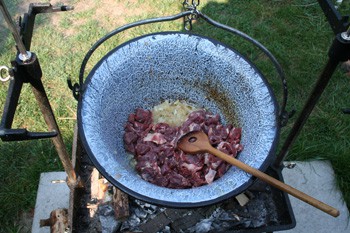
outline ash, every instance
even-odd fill
[[[252,199],[243,207],[234,202],[237,201],[232,199],[221,204],[217,205],[216,209],[212,212],[210,216],[206,218],[201,220],[193,226],[181,232],[192,233],[223,232],[227,232],[228,230],[249,229],[257,228],[265,226],[270,225],[278,224],[278,219],[277,212],[274,206],[266,206],[266,203],[270,203],[268,199],[272,196],[265,193],[256,193],[256,196]]]
[[[278,219],[277,212],[269,192],[255,192],[249,191],[250,199],[248,203],[244,206],[240,206],[235,197],[215,205],[193,209],[176,209],[160,207],[129,197],[129,216],[125,219],[116,219],[113,204],[109,201],[100,204],[93,218],[85,216],[85,230],[81,226],[78,232],[136,232],[159,233],[197,233],[234,232],[241,229],[249,229],[278,224]]]
[[[119,230],[119,232],[143,232],[142,227],[149,221],[153,219],[157,219],[157,217],[163,213],[166,209],[167,208],[162,208],[155,205],[154,205],[137,200],[133,200],[129,202],[130,213],[130,217],[124,221],[123,221]]]

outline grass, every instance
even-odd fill
[[[71,12],[38,15],[31,50],[38,55],[44,74],[43,81],[67,146],[71,147],[77,104],[67,86],[66,79],[70,76],[76,83],[80,66],[85,54],[94,42],[115,28],[140,19],[176,14],[181,11],[182,1],[136,0],[123,1],[93,0],[88,1],[68,0],[64,3],[75,6],[75,10]],[[245,32],[265,45],[276,57],[283,67],[287,77],[289,95],[288,110],[294,109],[299,113],[327,59],[327,51],[333,39],[333,33],[316,1],[309,0],[279,1],[256,0],[246,1],[220,0],[202,0],[198,9],[213,19]],[[288,160],[330,160],[335,170],[338,185],[343,192],[345,200],[350,207],[350,117],[341,113],[340,109],[350,107],[348,83],[350,79],[338,70],[331,80],[320,100],[290,151]],[[16,221],[21,214],[34,208],[37,187],[40,173],[62,169],[54,148],[49,140],[37,140],[39,141],[0,143],[0,218],[1,232],[17,232],[19,227]],[[202,21],[194,23],[193,32],[212,37],[237,49],[255,63],[268,77],[279,96],[281,90],[272,66],[262,54],[246,42],[227,33],[213,27]],[[46,131],[46,126],[29,87],[25,86],[22,92],[13,127],[18,128],[24,127],[34,131]],[[140,35],[151,32],[173,30],[178,31],[182,30],[182,20],[174,22],[153,24],[130,30],[109,40],[97,50],[88,65],[86,74],[110,49],[123,42]],[[12,37],[2,24],[0,20],[0,65],[9,65],[15,53]],[[5,1],[13,15],[26,11],[28,0]],[[8,85],[0,83],[0,107],[3,108]],[[293,117],[282,131],[281,142],[286,137],[296,117]],[[343,14],[349,14],[349,3],[345,1],[340,9]]]

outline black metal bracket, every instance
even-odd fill
[[[47,13],[51,13],[65,11],[73,10],[73,7],[67,6],[54,7],[49,3],[30,3],[28,13],[24,13],[23,20],[21,17],[19,22],[20,26],[20,33],[22,37],[22,39],[28,51],[30,51],[30,47],[34,28],[35,18],[37,14]]]
[[[42,98],[37,97],[37,100],[41,106],[44,115],[52,115],[52,111],[49,105],[45,91],[41,81],[42,71],[37,56],[32,52],[30,60],[22,61],[17,54],[16,59],[10,63],[13,65],[12,72],[13,77],[10,79],[10,83],[8,91],[0,125],[0,138],[4,141],[17,141],[37,139],[54,137],[58,135],[58,130],[54,129],[50,132],[30,132],[25,129],[11,129],[21,91],[24,83],[29,83],[35,91],[41,93]],[[48,13],[61,11],[65,11],[73,9],[72,7],[63,6],[59,7],[54,7],[50,4],[32,3],[29,7],[28,13],[24,14],[24,17],[19,19],[19,29],[21,37],[27,51],[29,51],[31,43],[36,15],[40,13]]]
[[[17,58],[16,60],[12,62],[13,68],[13,73],[14,77],[10,81],[10,83],[6,100],[2,117],[0,125],[0,138],[4,141],[16,141],[34,139],[53,137],[57,135],[57,132],[39,133],[30,132],[25,129],[11,129],[15,113],[22,88],[24,83],[39,82],[41,78],[42,74],[38,59],[33,52],[29,61],[23,62]]]

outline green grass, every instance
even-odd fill
[[[83,4],[78,0],[61,1],[77,8],[71,12],[38,15],[31,50],[38,55],[43,71],[43,82],[45,86],[68,149],[71,147],[77,104],[66,84],[66,79],[72,76],[73,82],[77,82],[78,74],[82,60],[93,43],[110,31],[124,24],[147,18],[176,14],[181,11],[182,1],[137,0],[123,1],[109,1],[116,8],[112,11],[103,5],[108,1],[88,0],[89,4]],[[298,115],[310,91],[327,60],[327,51],[333,39],[333,33],[316,1],[304,0],[269,1],[265,0],[236,1],[232,0],[202,0],[199,7],[200,11],[217,21],[239,29],[261,42],[274,54],[284,69],[287,78],[289,95],[288,110],[295,109]],[[330,160],[335,170],[338,185],[343,192],[345,200],[350,207],[350,130],[350,116],[342,114],[340,109],[350,107],[349,94],[349,78],[337,71],[289,153],[288,160]],[[54,148],[49,139],[40,141],[0,143],[0,232],[17,232],[16,220],[21,213],[34,208],[37,187],[40,173],[62,169]],[[214,28],[203,21],[198,21],[193,26],[193,32],[212,37],[233,47],[257,64],[271,82],[279,97],[281,90],[273,68],[264,55],[245,41],[221,30]],[[95,52],[89,63],[85,74],[110,50],[117,45],[137,36],[158,31],[182,31],[182,19],[174,22],[152,24],[129,30],[109,40]],[[17,128],[25,127],[33,131],[46,131],[46,126],[29,87],[25,86],[23,90],[13,126]],[[0,65],[9,65],[15,54],[14,45],[11,35],[2,25],[3,21],[0,17]],[[13,16],[19,12],[18,5],[23,5],[24,0],[9,1],[5,0]],[[0,106],[3,110],[8,85],[0,83]],[[292,127],[296,116],[282,130],[281,143]],[[340,11],[344,14],[349,14],[349,2],[344,1]],[[22,8],[26,11],[27,5]]]

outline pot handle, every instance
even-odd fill
[[[78,100],[80,95],[84,90],[84,76],[85,70],[87,63],[92,55],[96,49],[106,41],[112,37],[128,29],[147,24],[162,22],[168,21],[172,21],[188,16],[192,14],[192,11],[186,11],[176,15],[156,18],[153,18],[137,21],[133,23],[127,24],[112,31],[107,34],[96,42],[95,43],[89,50],[86,54],[82,62],[82,64],[80,68],[79,77],[79,84],[76,84],[72,85],[70,80],[67,81],[69,82],[71,87],[76,87],[74,88],[75,89],[71,88],[74,94],[75,91],[74,97]]]
[[[282,103],[281,104],[279,114],[279,125],[282,127],[286,125],[288,120],[291,116],[293,112],[290,113],[286,111],[286,106],[288,97],[288,93],[287,84],[284,72],[281,66],[277,60],[271,52],[264,46],[259,42],[253,38],[237,29],[228,26],[215,21],[204,14],[198,11],[195,13],[198,14],[198,18],[202,18],[207,22],[212,25],[223,30],[227,31],[240,37],[244,39],[254,45],[262,51],[270,60],[274,66],[281,80],[281,83],[283,91]]]
[[[259,42],[246,34],[236,29],[223,24],[217,22],[207,16],[203,14],[195,8],[186,8],[190,10],[179,13],[180,14],[169,16],[156,18],[152,18],[138,21],[125,25],[114,30],[107,34],[96,42],[90,49],[85,56],[82,63],[79,74],[79,84],[72,85],[70,80],[68,79],[69,85],[73,92],[73,96],[78,100],[84,90],[84,76],[85,70],[87,63],[94,52],[98,47],[111,37],[116,35],[128,29],[139,26],[147,24],[169,21],[173,21],[178,19],[188,17],[186,18],[194,19],[203,18],[207,22],[212,25],[216,27],[224,30],[236,35],[246,40],[254,45],[260,49],[271,61],[280,77],[283,90],[283,95],[282,102],[280,106],[279,115],[279,125],[282,127],[286,125],[288,120],[292,114],[286,111],[286,107],[288,95],[287,84],[283,70],[281,66],[277,60],[271,52],[264,46]],[[186,24],[185,27],[186,30]]]

